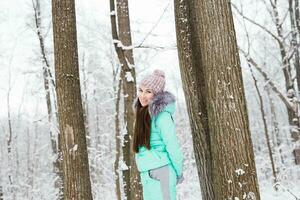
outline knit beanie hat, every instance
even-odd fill
[[[143,86],[153,90],[153,93],[156,94],[163,91],[165,86],[165,73],[161,70],[155,69],[152,74],[148,75],[143,79],[141,80],[140,85],[144,85]]]

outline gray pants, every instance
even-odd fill
[[[163,195],[163,199],[166,200],[170,200],[169,183],[169,169],[168,165],[166,165],[161,167],[153,169],[152,169],[148,171],[150,177],[153,179],[160,181],[161,190]]]

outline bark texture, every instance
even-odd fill
[[[64,199],[88,200],[92,199],[91,186],[90,180],[88,158],[86,142],[86,137],[83,114],[80,86],[77,43],[76,28],[75,5],[74,0],[67,0],[63,1],[57,0],[52,0],[52,7],[53,29],[54,45],[55,67],[56,91],[57,95],[58,107],[61,146],[62,152],[64,191]]]
[[[223,0],[195,1],[197,0],[175,0],[176,33],[177,33],[178,52],[182,77],[184,88],[192,130],[195,155],[203,198],[204,200],[223,199],[260,199],[256,174],[253,150],[250,134],[248,118],[241,71],[239,57],[230,5],[227,1]]]

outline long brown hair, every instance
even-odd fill
[[[148,105],[143,107],[138,99],[136,111],[135,116],[136,116],[134,128],[134,134],[133,139],[132,150],[136,153],[140,152],[139,151],[139,146],[145,146],[146,148],[150,150],[150,126],[151,120],[150,115],[148,109]]]

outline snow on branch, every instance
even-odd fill
[[[121,41],[116,39],[113,39],[113,43],[118,45],[116,46],[122,48],[122,50],[129,50],[133,49],[133,46],[132,45],[128,46],[123,45]]]
[[[248,63],[255,67],[261,74],[269,85],[271,86],[272,90],[276,93],[286,106],[288,109],[295,113],[298,111],[294,108],[294,107],[290,102],[286,96],[280,91],[276,85],[271,79],[269,75],[260,67],[258,65],[250,56],[249,54],[248,54],[240,48],[239,49],[239,50],[245,57]]]

